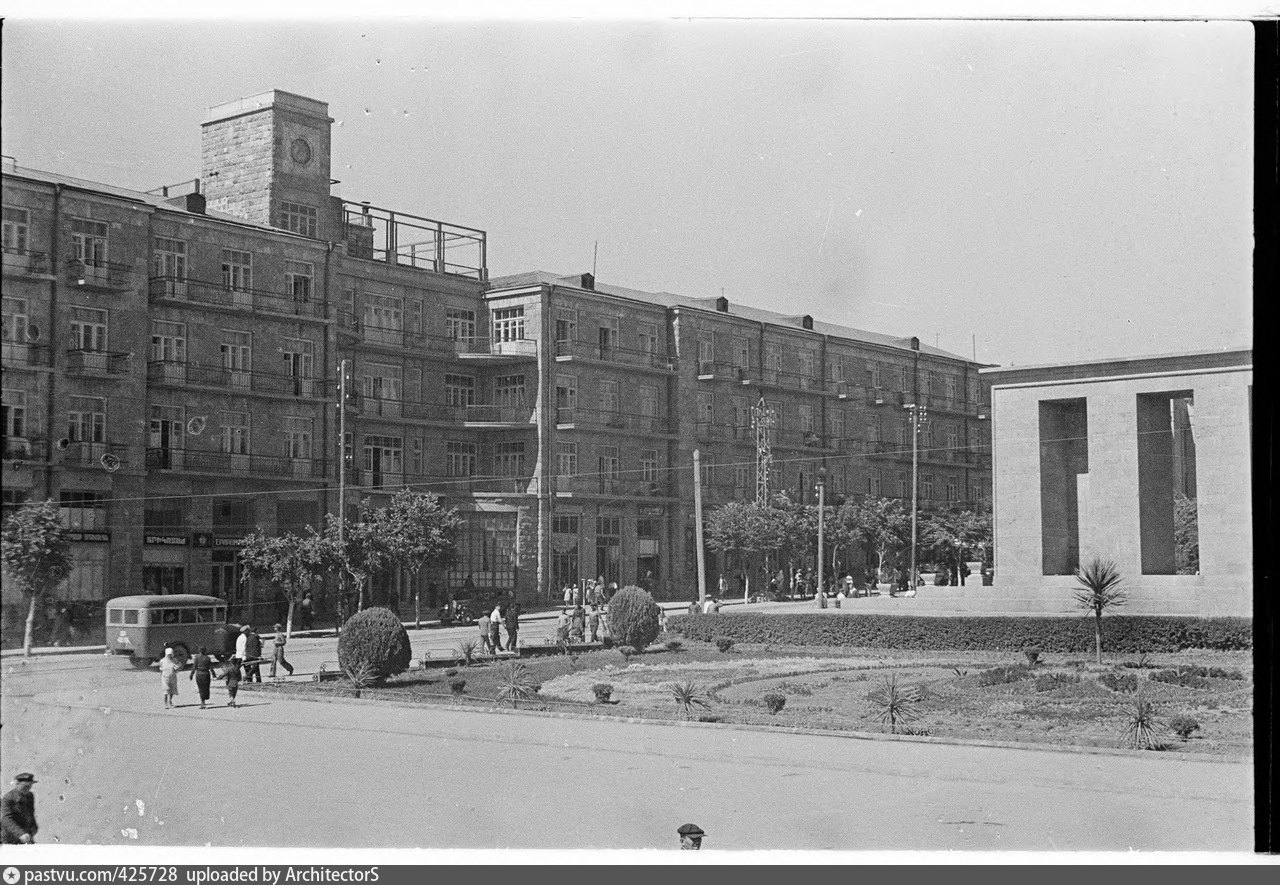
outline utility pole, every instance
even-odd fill
[[[817,488],[818,494],[818,551],[817,574],[817,592],[818,608],[825,608],[824,577],[824,523],[826,467],[819,467]]]
[[[698,582],[699,604],[704,603],[706,599],[706,584],[703,521],[701,484],[702,478],[699,450],[695,449],[693,453],[694,475],[695,523],[696,545],[696,557]]]
[[[340,364],[339,394],[338,475],[338,535],[339,549],[344,558],[343,567],[339,573],[339,583],[340,621],[346,606],[345,585],[346,581],[345,554],[345,506],[346,452],[345,441],[348,359],[343,359]]]
[[[910,589],[915,590],[917,582],[917,549],[918,475],[919,443],[918,436],[921,422],[927,420],[927,408],[924,408],[917,402],[908,406],[912,413],[912,492],[910,570]]]

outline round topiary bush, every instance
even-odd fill
[[[363,663],[368,665],[376,681],[381,681],[392,675],[404,672],[408,669],[411,656],[410,642],[406,631],[397,617],[388,608],[376,607],[367,609],[354,615],[343,625],[338,642],[338,663],[343,672],[358,669]]]
[[[610,630],[615,641],[621,645],[628,645],[638,650],[642,650],[654,642],[660,633],[659,617],[660,608],[647,591],[635,586],[627,586],[616,593],[608,603],[608,618]]]
[[[770,713],[776,715],[785,705],[786,701],[786,697],[779,693],[768,693],[763,696],[763,701],[766,707],[769,709]]]
[[[591,687],[597,703],[608,704],[615,686],[608,683],[596,683]]]

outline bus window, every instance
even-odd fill
[[[123,610],[119,609],[110,609],[108,615],[109,620],[107,621],[111,624],[122,624],[122,614]]]
[[[226,623],[227,608],[223,607],[220,607],[215,610],[215,619],[217,623]]]
[[[195,623],[197,620],[197,609],[187,608],[180,610],[179,619],[180,623],[185,624]]]
[[[139,624],[139,611],[128,609],[124,611],[124,624]]]
[[[196,621],[202,623],[209,623],[213,622],[214,616],[214,609],[210,608],[201,608],[196,610]]]
[[[178,611],[175,609],[165,609],[160,612],[162,616],[162,623],[167,624],[174,624],[178,622]]]

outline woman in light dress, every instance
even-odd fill
[[[166,648],[164,657],[160,663],[160,671],[164,693],[164,708],[170,708],[174,706],[174,699],[178,693],[177,674],[180,668],[173,656],[173,648]]]

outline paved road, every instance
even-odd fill
[[[692,819],[711,833],[706,846],[723,849],[1250,850],[1252,766],[1151,756],[1092,755],[782,734],[703,726],[677,726],[392,706],[375,702],[315,703],[249,693],[243,709],[198,709],[188,682],[182,684],[179,710],[163,711],[157,674],[135,672],[122,660],[93,655],[4,662],[0,741],[5,771],[36,770],[42,841],[68,843],[246,846],[546,848],[672,848],[675,826]]]

